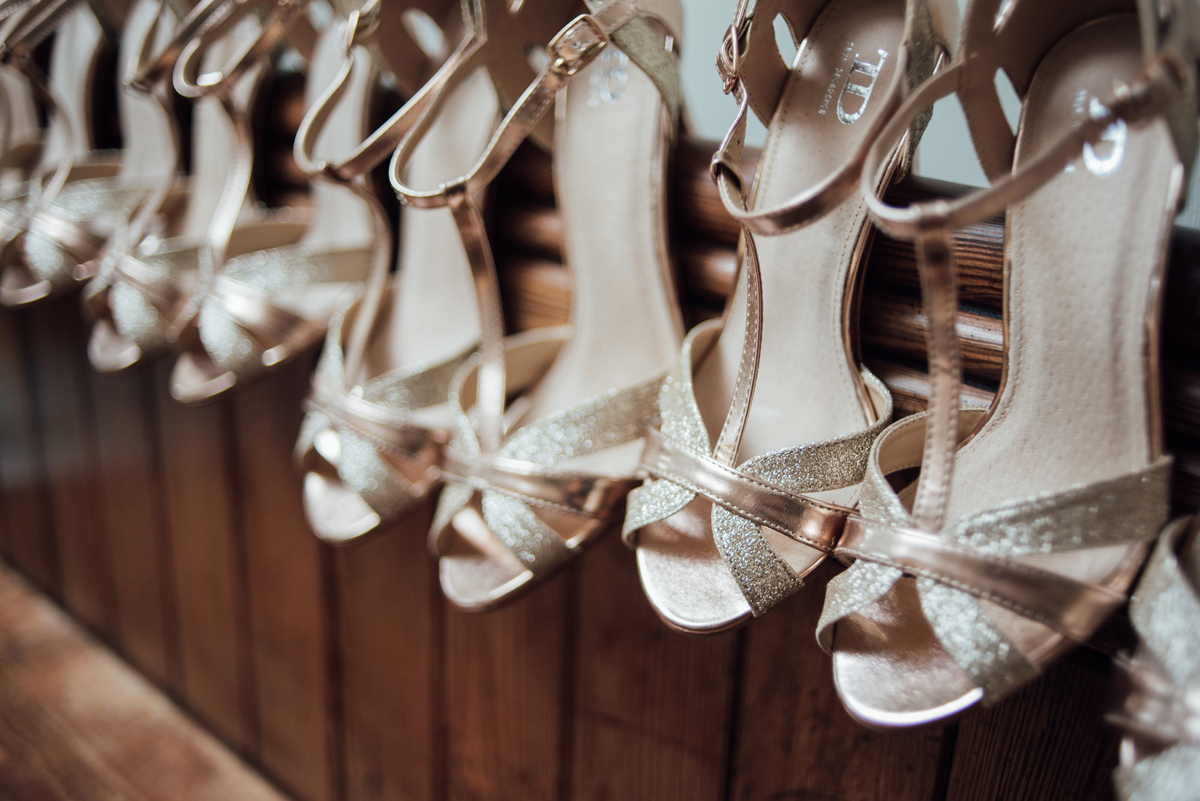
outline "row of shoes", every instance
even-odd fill
[[[334,0],[333,17],[314,34],[301,2],[206,0],[181,19],[165,0],[136,0],[125,15],[121,40],[123,160],[86,152],[79,110],[81,41],[102,36],[105,0],[5,0],[0,60],[7,70],[0,301],[11,307],[50,297],[85,279],[93,365],[117,373],[174,349],[172,393],[185,403],[211,400],[324,342],[297,447],[308,519],[321,540],[343,545],[390,526],[437,493],[430,543],[446,598],[465,610],[489,610],[534,587],[621,524],[650,604],[670,627],[697,634],[730,630],[770,611],[831,555],[850,566],[829,583],[816,638],[831,655],[837,691],[853,717],[876,727],[905,727],[945,719],[1024,685],[1121,607],[1158,539],[1133,617],[1144,642],[1135,664],[1122,772],[1126,797],[1146,797],[1197,768],[1195,711],[1182,700],[1200,668],[1195,581],[1200,550],[1189,521],[1169,522],[1170,458],[1162,452],[1156,336],[1167,238],[1196,150],[1200,7],[1194,2],[971,0],[959,31],[953,0],[740,0],[717,57],[719,77],[739,110],[711,165],[723,204],[742,227],[742,270],[725,316],[683,333],[667,252],[665,170],[681,117],[679,0],[466,0]],[[506,335],[484,208],[492,180],[526,138],[551,151],[573,293],[571,326]],[[856,289],[874,228],[915,243],[928,328],[930,410],[892,423],[891,393],[855,356]],[[1006,212],[1004,381],[991,409],[962,406],[953,231]],[[253,88],[284,41],[309,58],[308,110],[295,141],[295,161],[314,183],[312,216],[261,212],[250,197]],[[893,208],[881,198],[908,171],[935,101],[957,94],[990,187],[957,199]],[[192,176],[181,174],[170,88],[196,102]],[[766,145],[752,183],[738,172],[750,111],[768,125]],[[367,133],[370,93],[384,79],[410,99],[381,126]],[[389,157],[388,178],[403,207],[393,221],[371,189],[371,171]],[[1018,130],[1010,129],[995,88],[1002,69],[1022,102]],[[30,90],[54,109],[47,136],[22,121]],[[38,71],[31,53],[57,27],[49,79]],[[781,17],[799,49],[789,65],[774,41]]]

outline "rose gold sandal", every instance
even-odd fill
[[[250,142],[249,113],[263,74],[264,45],[290,26],[293,40],[299,8],[289,11],[286,19],[272,18],[270,34],[254,19],[243,19],[245,5],[221,0],[209,0],[193,9],[152,57],[149,48],[142,51],[129,89],[157,103],[160,140],[171,144],[173,160],[178,161],[177,134],[171,109],[171,76],[177,60],[194,39],[203,35],[211,42],[204,50],[205,67],[217,70],[227,61],[238,62],[220,82],[210,77],[212,84],[194,106],[194,175],[189,181],[178,175],[169,176],[108,245],[96,276],[85,291],[85,304],[94,321],[89,342],[89,358],[98,372],[113,373],[127,370],[166,352],[198,312],[207,287],[215,282],[215,264],[224,255],[253,254],[274,244],[292,244],[306,232],[303,215],[287,210],[264,214],[255,209],[248,182],[252,150],[228,147],[228,140]],[[310,72],[318,83],[323,69],[315,64]],[[159,13],[164,22],[174,18],[165,8]],[[211,176],[230,176],[225,182],[211,180]],[[324,67],[324,79],[329,79],[328,58]]]
[[[475,280],[482,335],[478,360],[457,377],[451,399],[458,423],[443,466],[444,486],[431,532],[431,548],[438,558],[442,590],[453,604],[468,611],[492,608],[535,586],[619,521],[625,493],[634,484],[639,441],[653,412],[657,386],[678,345],[679,325],[665,254],[664,172],[667,147],[673,140],[679,104],[678,74],[674,51],[681,11],[675,3],[594,2],[571,22],[568,17],[585,9],[565,2],[527,2],[519,6],[493,0],[471,21],[486,20],[457,51],[426,113],[398,148],[392,162],[391,181],[405,203],[421,209],[449,209],[460,235]],[[530,332],[505,340],[494,267],[479,208],[479,196],[557,100],[554,154],[559,204],[565,220],[566,261],[573,275],[572,329]],[[566,23],[545,48],[548,62],[499,123],[480,159],[463,174],[431,191],[414,188],[407,169],[453,92],[477,67],[487,65],[499,79],[524,64],[521,54],[539,44],[534,27]],[[624,76],[623,89],[603,97],[591,77],[615,70]]]
[[[229,63],[216,71],[201,70],[202,60],[223,40],[221,26],[205,28],[183,47],[173,73],[176,91],[188,98],[217,97],[236,125],[235,164],[209,226],[193,302],[186,308],[175,342],[180,352],[172,371],[170,388],[173,398],[188,404],[208,403],[317,347],[333,314],[357,298],[369,268],[372,247],[370,213],[359,198],[338,188],[323,187],[314,192],[314,207],[306,225],[266,225],[250,232],[236,224],[248,190],[253,155],[251,130],[245,107],[229,101],[230,91],[241,77],[261,67],[293,26],[302,24],[306,2],[269,2],[258,36],[229,59]],[[336,73],[338,61],[327,44],[325,60],[311,71],[310,101]],[[334,148],[359,136],[364,117],[330,129]],[[253,3],[234,3],[233,18],[244,16]],[[356,89],[361,95],[369,89],[365,84]]]
[[[309,411],[296,446],[297,462],[305,472],[304,507],[313,532],[326,543],[345,544],[394,522],[439,486],[441,452],[453,421],[447,402],[451,378],[476,349],[479,337],[470,268],[447,212],[400,211],[401,243],[395,277],[388,274],[392,262],[390,222],[366,185],[371,170],[392,152],[418,119],[445,77],[445,45],[460,35],[463,24],[461,4],[452,2],[396,3],[385,7],[373,0],[359,9],[348,9],[340,75],[303,121],[296,139],[296,162],[316,180],[343,186],[370,200],[376,247],[364,297],[333,320],[306,406]],[[499,111],[496,89],[482,72],[465,81],[421,149],[410,174],[423,182],[462,170],[485,145]],[[330,118],[353,112],[346,104],[346,87],[355,77],[379,68],[395,78],[412,99],[352,153],[336,164],[322,161],[315,156],[317,140]],[[406,26],[406,16],[417,12],[439,31],[441,42],[418,43]]]
[[[1173,521],[1163,532],[1130,602],[1130,616],[1141,641],[1132,660],[1121,658],[1118,664],[1128,687],[1119,709],[1107,719],[1123,731],[1119,764],[1113,775],[1120,801],[1185,801],[1195,797],[1200,781],[1200,714],[1196,700],[1200,691],[1200,664],[1195,655],[1200,652],[1200,538],[1197,534],[1197,517]]]
[[[642,461],[652,480],[630,494],[624,537],[635,549],[643,589],[656,612],[670,627],[694,633],[723,632],[762,614],[802,586],[803,579],[826,558],[856,500],[869,446],[892,417],[891,393],[856,359],[850,337],[855,285],[870,233],[864,202],[853,194],[868,144],[898,104],[904,90],[932,72],[955,14],[954,4],[881,0],[842,0],[836,3],[761,0],[741,3],[717,61],[727,89],[739,103],[739,114],[712,162],[725,208],[743,225],[744,264],[726,319],[701,324],[688,335],[680,360],[661,390],[661,427],[652,431]],[[738,170],[748,108],[771,125],[753,190],[748,194]],[[780,59],[773,24],[779,14],[802,46],[793,66]],[[906,147],[897,152],[884,184],[899,176],[923,126],[917,125]]]
[[[74,0],[39,0],[27,8],[12,35],[6,37],[0,62],[18,68],[28,79],[36,94],[49,106],[53,119],[41,161],[42,169],[28,183],[21,211],[11,223],[0,257],[0,304],[17,307],[41,301],[71,289],[94,274],[94,261],[109,236],[151,190],[158,177],[171,171],[152,139],[141,137],[141,124],[149,110],[137,98],[121,97],[120,110],[126,140],[123,155],[91,150],[89,110],[94,69],[105,37],[115,37],[120,21],[104,2],[85,6]],[[154,27],[147,14],[129,13],[125,18],[121,40],[123,56],[139,49]],[[49,79],[32,60],[33,49],[57,29]]]
[[[831,582],[817,635],[831,653],[837,691],[853,717],[874,726],[903,727],[945,719],[981,701],[990,704],[1030,680],[1075,643],[1084,642],[1118,605],[1167,517],[1171,460],[1162,453],[1156,364],[1159,296],[1168,233],[1196,147],[1195,33],[1146,13],[1147,39],[1168,35],[1144,60],[1133,3],[1012,2],[974,1],[964,22],[962,56],[912,95],[875,142],[864,170],[864,191],[907,125],[936,100],[957,91],[983,164],[994,185],[960,200],[896,210],[869,196],[872,217],[887,234],[916,241],[929,334],[930,412],[900,421],[881,435],[872,452],[859,511],[848,523],[836,553],[855,564]],[[951,231],[1008,209],[1005,273],[1006,361],[1001,391],[987,412],[959,410],[961,387]],[[1005,69],[1024,105],[1015,137],[1006,125],[995,90],[996,68]],[[920,465],[919,483],[897,494],[888,484],[887,474]]]

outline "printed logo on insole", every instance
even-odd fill
[[[1083,162],[1086,169],[1093,175],[1102,177],[1114,174],[1119,169],[1125,154],[1127,138],[1127,127],[1125,121],[1117,120],[1106,128],[1096,146],[1085,144],[1083,151]],[[1077,94],[1073,106],[1074,113],[1079,116],[1100,117],[1109,111],[1099,99],[1084,90],[1080,90]],[[1071,161],[1064,170],[1068,173],[1075,172],[1075,162]]]
[[[877,48],[877,61],[873,63],[862,58],[860,53],[855,51],[853,42],[846,45],[841,54],[839,64],[832,76],[818,112],[821,116],[827,113],[839,86],[841,90],[837,97],[835,109],[837,117],[841,123],[849,125],[858,121],[864,114],[879,75],[889,54],[885,49]]]
[[[628,72],[629,58],[623,51],[610,46],[600,54],[597,68],[592,71],[589,83],[589,106],[596,107],[602,102],[611,103],[619,99],[628,83]]]

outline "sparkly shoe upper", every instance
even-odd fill
[[[332,433],[338,439],[338,457],[332,466],[343,483],[356,492],[385,522],[400,517],[426,494],[432,482],[423,481],[427,474],[436,472],[442,436],[411,421],[413,412],[447,402],[453,377],[471,356],[474,346],[443,361],[394,370],[353,386],[346,381],[343,346],[345,315],[340,313],[331,320],[326,342],[314,379],[314,389],[296,447],[302,461],[315,452],[317,438]]]
[[[1052,582],[1069,580],[1018,561],[1024,556],[1149,541],[1155,537],[1167,520],[1170,459],[1162,459],[1145,468],[1105,481],[1013,501],[947,522],[938,535],[914,534],[944,543],[942,547],[1000,571],[1024,575],[1035,588],[1052,592]],[[1002,607],[1031,618],[1038,612],[1022,604],[1022,596],[988,580],[987,570],[963,570],[962,561],[906,560],[896,554],[854,549],[843,555],[857,557],[856,563],[829,583],[825,605],[818,626],[818,640],[827,653],[832,651],[834,624],[883,598],[904,575],[914,576],[923,612],[942,645],[974,683],[984,690],[984,703],[995,700],[1036,676],[1038,669],[996,625],[988,610]],[[916,528],[908,508],[888,482],[879,457],[905,429],[924,425],[925,414],[902,420],[882,435],[876,444],[864,480],[859,509],[862,518],[900,532],[913,532]],[[1116,591],[1106,593],[1115,607],[1124,597]],[[1054,627],[1061,622],[1048,615],[1037,621]],[[1104,590],[1080,583],[1078,589]],[[916,428],[909,436],[920,444]]]
[[[1130,603],[1130,617],[1142,643],[1129,669],[1134,686],[1115,722],[1126,730],[1126,736],[1156,744],[1131,761],[1124,756],[1114,775],[1118,796],[1124,801],[1183,801],[1194,797],[1200,782],[1200,713],[1196,700],[1200,692],[1200,605],[1195,582],[1184,570],[1174,550],[1180,535],[1186,533],[1191,521],[1176,522],[1161,538]],[[1200,541],[1193,535],[1190,549],[1200,546]]]
[[[871,444],[892,417],[891,395],[883,384],[864,368],[862,374],[866,386],[879,400],[879,419],[866,429],[827,441],[782,449],[747,460],[735,469],[716,465],[707,456],[713,449],[695,400],[692,379],[693,364],[704,354],[696,353],[698,337],[709,336],[721,326],[717,320],[694,328],[684,342],[681,360],[663,382],[659,398],[662,438],[694,453],[696,467],[724,473],[724,483],[743,486],[746,496],[763,499],[761,506],[740,502],[733,491],[723,492],[700,476],[666,466],[661,460],[645,464],[653,479],[630,493],[624,531],[628,540],[641,527],[664,520],[685,509],[699,493],[712,500],[711,530],[716,545],[756,617],[801,587],[801,580],[761,533],[764,525],[812,546],[828,551],[832,544],[811,538],[797,523],[809,501],[799,494],[854,486],[862,481]]]
[[[453,519],[476,499],[488,530],[536,577],[545,577],[575,556],[579,549],[572,543],[609,527],[620,513],[622,500],[637,481],[633,476],[604,476],[563,467],[566,462],[643,438],[656,413],[656,398],[662,376],[640,384],[607,392],[508,433],[494,458],[484,455],[467,410],[458,404],[456,432],[449,446],[443,478],[445,482],[431,531],[435,553],[444,553]],[[538,348],[561,334],[558,328],[509,337],[505,345],[509,363],[521,361],[521,350]],[[545,373],[545,368],[527,376],[521,386],[508,385],[510,396],[529,388]],[[463,386],[473,383],[473,371],[457,378],[452,403],[461,404]]]
[[[276,348],[284,349],[320,338],[324,331],[324,319],[311,320],[282,306],[276,299],[287,294],[298,299],[307,290],[335,284],[356,285],[367,276],[372,254],[371,248],[315,252],[302,246],[287,246],[256,251],[229,259],[213,280],[197,312],[198,336],[211,359],[222,368],[244,376],[262,370],[266,361],[277,362],[279,358],[264,360],[264,355]]]

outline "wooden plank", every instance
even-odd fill
[[[242,528],[245,542],[247,588],[259,731],[257,760],[264,770],[300,800],[323,801],[332,797],[332,786],[326,622],[324,618],[322,552],[306,524],[301,501],[302,485],[290,457],[302,417],[300,405],[313,364],[306,358],[263,381],[240,391],[234,398],[235,431],[240,463]]]
[[[88,637],[58,609],[7,568],[0,568],[0,687],[0,796],[9,801],[76,801],[80,799],[187,799],[191,801],[284,801],[284,797],[193,722],[142,677]]]
[[[937,779],[942,740],[940,727],[891,732],[871,730],[854,722],[844,710],[833,686],[830,661],[817,644],[814,634],[824,599],[824,585],[840,569],[826,562],[806,583],[804,588],[747,628],[736,746],[734,757],[731,799],[884,798],[897,801],[932,798]]]
[[[107,547],[104,520],[105,500],[97,469],[98,459],[90,398],[87,388],[89,366],[82,346],[85,334],[76,296],[71,295],[30,309],[36,405],[39,416],[52,523],[57,547],[63,603],[89,625],[108,635],[116,633],[115,588]]]
[[[56,594],[59,590],[57,550],[50,522],[48,497],[38,423],[33,406],[33,389],[30,379],[26,332],[27,314],[0,313],[0,385],[4,390],[0,395],[0,484],[2,488],[5,537],[5,556],[43,590]]]
[[[176,688],[188,707],[232,746],[253,754],[254,737],[251,664],[248,643],[249,622],[239,542],[229,409],[227,403],[188,409],[171,399],[167,388],[171,365],[168,359],[155,366],[163,470],[175,600],[178,612],[182,683]]]
[[[103,522],[106,531],[115,596],[116,626],[113,637],[119,649],[144,673],[164,686],[172,685],[172,672],[178,669],[177,641],[174,636],[174,606],[170,583],[170,566],[156,429],[157,411],[154,405],[152,373],[145,371],[117,377],[93,375],[89,381],[95,417],[98,462],[97,473],[105,500]]]
[[[974,711],[960,722],[947,799],[954,801],[972,801],[976,799],[1022,799],[1026,801],[1048,801],[1062,799],[1112,799],[1111,772],[1117,761],[1118,733],[1103,721],[1111,680],[1106,671],[1095,670],[1074,659],[1064,659],[1051,666],[1044,677],[990,709]]]
[[[332,551],[336,591],[333,599],[338,626],[337,644],[345,774],[343,798],[347,801],[420,801],[444,798],[439,730],[441,706],[442,605],[434,566],[424,543],[433,513],[430,503],[405,520],[363,541]]]
[[[693,638],[667,629],[643,598],[633,557],[614,533],[580,558],[580,582],[572,744],[572,797],[703,801],[724,798],[728,749],[735,691],[737,634]]]
[[[452,801],[502,798],[542,801],[561,797],[565,776],[562,756],[564,739],[570,732],[564,695],[567,670],[569,607],[572,573],[570,568],[507,607],[484,614],[468,614],[449,609],[445,617],[446,747],[446,797]]]

